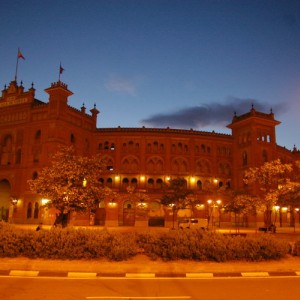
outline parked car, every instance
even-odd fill
[[[207,219],[190,218],[186,218],[178,221],[178,227],[181,229],[201,229],[206,230],[207,228]]]

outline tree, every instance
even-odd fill
[[[254,192],[258,198],[257,202],[257,206],[263,207],[265,211],[265,217],[264,221],[266,226],[269,227],[271,224],[271,219],[272,207],[275,206],[278,200],[280,191],[279,187],[285,187],[289,182],[289,177],[293,169],[292,164],[283,164],[279,159],[273,161],[264,163],[261,167],[249,168],[245,173],[244,180],[245,184],[254,185]]]
[[[291,226],[295,226],[295,222],[296,216],[295,217],[296,209],[299,213],[300,199],[300,161],[296,161],[294,165],[293,166],[293,170],[291,178],[288,179],[285,185],[281,185],[279,186],[278,197],[277,205],[280,207],[289,207],[290,216],[291,216],[290,220],[290,224]]]
[[[210,198],[207,202],[208,204],[207,209],[208,207],[207,225],[208,229],[211,225],[212,230],[214,228],[215,224],[215,217],[216,209],[218,209],[219,225],[220,227],[221,208],[225,205],[221,204],[224,203],[224,199],[227,199],[232,193],[232,192],[228,187],[227,185],[222,185],[217,178],[213,178],[212,180],[206,182],[204,187],[203,190]]]
[[[106,164],[104,160],[98,156],[87,157],[76,155],[74,147],[61,147],[59,151],[53,155],[51,166],[43,168],[36,179],[28,181],[30,190],[50,200],[45,206],[56,208],[59,212],[57,221],[65,227],[67,224],[67,218],[70,212],[74,211],[79,212],[84,212],[96,208],[100,201],[111,194],[110,189],[103,186],[99,179],[99,174],[106,168]]]
[[[225,206],[224,207],[225,212],[229,212],[234,213],[235,219],[235,221],[236,231],[239,232],[239,227],[241,215],[255,214],[256,212],[256,206],[257,198],[245,193],[235,193],[227,201]]]
[[[139,191],[136,187],[130,185],[130,186],[127,187],[127,191],[130,196],[130,200],[132,200],[134,204],[135,210],[135,215],[137,220],[142,220],[147,218],[147,216],[149,209],[149,203],[150,197],[144,192]]]
[[[186,182],[184,178],[174,178],[176,179],[171,179],[167,185],[165,186],[164,193],[161,199],[161,204],[172,209],[173,215],[173,228],[174,230],[175,215],[177,215],[178,211],[178,210],[187,208],[188,207],[192,204],[192,200],[189,196],[194,193],[192,191],[187,189],[186,184]]]

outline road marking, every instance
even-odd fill
[[[155,278],[155,273],[126,273],[125,276],[127,278]]]
[[[70,278],[96,278],[97,274],[98,273],[88,272],[68,272],[68,275],[66,275]]]
[[[174,300],[179,299],[177,300],[184,299],[191,299],[191,297],[189,296],[155,296],[151,297],[135,296],[122,296],[124,297],[116,296],[95,296],[93,297],[86,297],[86,299],[128,299],[126,300],[135,299],[141,299],[139,300],[148,299],[170,299]]]
[[[242,277],[268,277],[269,275],[269,273],[267,272],[247,272],[243,273],[243,272],[241,273]]]
[[[189,278],[211,278],[213,277],[213,273],[186,273],[186,277]]]
[[[30,277],[34,277],[38,276],[39,271],[34,271],[18,270],[11,270],[9,274],[11,276],[17,276]]]

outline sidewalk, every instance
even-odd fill
[[[238,261],[217,263],[218,262],[201,262],[186,260],[164,262],[159,260],[153,261],[143,255],[139,255],[127,261],[115,262],[111,262],[104,260],[54,260],[30,259],[21,257],[17,258],[0,258],[0,275],[14,275],[22,273],[28,276],[34,272],[35,276],[53,276],[57,277],[67,276],[71,273],[77,272],[82,273],[91,273],[98,277],[109,277],[114,276],[121,277],[140,274],[146,274],[156,277],[187,277],[187,274],[198,274],[212,277],[229,276],[242,276],[242,273],[258,273],[264,276],[277,276],[281,275],[300,276],[300,257],[289,256],[279,261],[245,262]]]

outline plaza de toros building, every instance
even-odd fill
[[[97,128],[97,118],[100,112],[95,106],[88,111],[84,105],[79,109],[69,106],[68,99],[72,94],[67,85],[60,81],[53,83],[45,91],[49,96],[48,103],[36,99],[33,85],[27,90],[15,81],[11,81],[9,85],[4,87],[0,100],[0,220],[16,223],[35,224],[42,222],[46,224],[54,224],[55,210],[43,208],[44,199],[30,191],[27,181],[38,176],[41,169],[50,163],[51,156],[60,145],[74,145],[78,154],[87,155],[102,154],[107,160],[107,170],[99,175],[99,179],[118,194],[115,201],[102,201],[96,212],[83,215],[72,213],[70,217],[70,223],[76,225],[120,226],[172,226],[173,217],[172,210],[164,207],[160,203],[163,183],[172,178],[185,178],[187,188],[194,190],[197,205],[179,213],[178,218],[191,216],[203,220],[207,219],[210,207],[207,201],[210,196],[205,193],[205,185],[217,178],[217,185],[237,189],[243,187],[243,173],[247,168],[261,165],[265,162],[279,158],[284,162],[291,162],[300,158],[299,152],[295,149],[291,151],[276,144],[276,126],[281,123],[274,118],[274,113],[257,112],[253,106],[248,113],[241,115],[234,115],[228,127],[232,130],[232,134],[168,128]],[[215,217],[216,226],[232,226],[233,217],[218,210]],[[257,226],[262,220],[250,216],[241,226]],[[284,224],[288,224],[288,212],[282,216]]]

